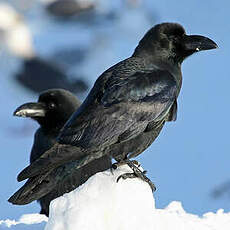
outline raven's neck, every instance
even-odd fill
[[[60,130],[64,125],[64,122],[48,119],[36,119],[38,123],[39,123],[42,130],[45,135],[51,135],[49,134],[55,135],[57,136]]]
[[[174,76],[178,86],[179,91],[180,90],[182,83],[181,62],[173,62],[175,61],[163,55],[151,54],[148,51],[136,49],[133,54],[132,57],[140,58],[140,59],[144,60],[145,66],[149,66],[150,69],[155,66],[156,67],[162,70],[166,70],[167,71]]]

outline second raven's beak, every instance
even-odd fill
[[[217,44],[215,42],[208,38],[203,36],[197,35],[186,35],[184,38],[183,43],[185,51],[192,52],[196,52],[204,50],[208,50],[218,48]]]
[[[30,118],[37,117],[44,117],[46,112],[46,109],[45,104],[39,102],[37,103],[29,102],[31,103],[26,103],[20,106],[15,110],[13,114],[14,116],[27,117],[32,117]]]

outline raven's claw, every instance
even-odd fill
[[[122,177],[122,179],[133,178],[137,178],[137,175],[134,173],[125,173],[121,175],[117,178],[117,183]]]
[[[144,175],[148,172],[145,170],[142,172],[138,167],[141,165],[136,161],[130,161],[129,159],[125,159],[124,161],[117,163],[115,163],[116,166],[126,164],[133,170],[133,173],[127,173],[120,175],[117,179],[117,183],[121,178],[125,179],[130,178],[135,178],[137,177],[148,183],[152,190],[154,192],[156,189],[155,185],[153,184],[149,178]]]

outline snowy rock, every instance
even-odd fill
[[[170,230],[174,229],[181,230],[195,230],[199,229],[206,230],[230,230],[230,213],[224,213],[222,209],[214,213],[209,213],[205,214],[201,217],[193,214],[186,213],[180,202],[174,201],[169,204],[165,209],[156,209],[152,192],[148,184],[137,178],[124,180],[120,179],[118,183],[116,181],[118,176],[126,172],[131,172],[127,166],[123,166],[112,172],[108,171],[98,173],[92,177],[84,184],[75,190],[58,198],[51,202],[50,211],[50,217],[44,230],[74,230],[78,229],[91,230],[153,230]]]

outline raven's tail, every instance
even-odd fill
[[[49,171],[51,171],[55,168],[59,167],[59,166],[69,162],[75,161],[82,158],[83,157],[87,156],[89,153],[84,149],[78,147],[56,143],[54,146],[47,151],[38,159],[32,163],[18,174],[17,180],[20,181],[24,180],[28,178],[34,177],[38,175],[42,175]]]
[[[24,205],[41,198],[48,194],[49,194],[44,200],[49,205],[50,201],[66,193],[71,191],[87,181],[86,180],[93,175],[98,172],[103,171],[111,167],[112,163],[110,156],[107,155],[97,159],[91,156],[90,158],[87,156],[77,161],[65,164],[51,171],[46,172],[45,174],[36,176],[31,178],[16,192],[7,200],[11,203],[19,205]],[[99,156],[99,154],[96,155]]]
[[[20,205],[24,205],[36,200],[50,192],[53,188],[53,187],[50,183],[50,187],[49,185],[49,181],[45,180],[46,176],[47,178],[47,173],[40,176],[34,177],[29,179],[24,185],[9,198],[8,201],[13,204]]]

